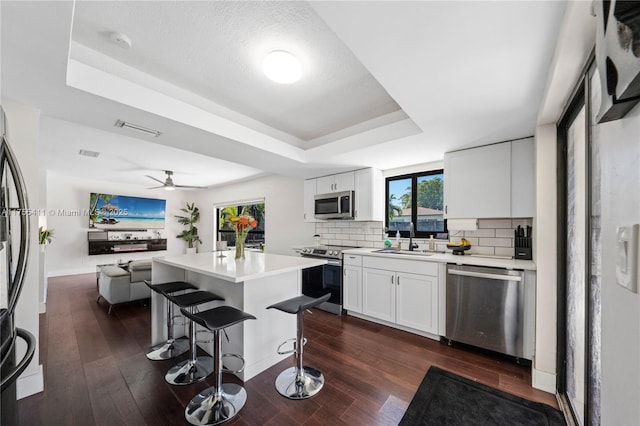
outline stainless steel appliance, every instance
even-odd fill
[[[302,294],[316,298],[331,293],[329,300],[319,306],[320,309],[340,315],[342,314],[342,250],[355,248],[356,247],[333,246],[332,245],[322,246],[306,247],[300,250],[300,255],[304,257],[309,257],[325,259],[329,262],[324,265],[316,267],[304,269],[302,272]]]
[[[520,358],[531,359],[531,354],[525,336],[525,299],[526,293],[523,271],[497,268],[455,265],[450,264],[447,268],[446,291],[446,338],[452,341],[456,341],[487,349]]]
[[[354,219],[354,191],[343,191],[345,192],[340,192],[325,194],[319,194],[314,196],[314,217],[317,219]]]
[[[15,327],[14,313],[23,286],[29,252],[29,216],[25,214],[28,210],[26,189],[21,172],[6,138],[6,125],[4,112],[0,106],[0,273],[0,375],[1,379],[0,394],[0,424],[13,425],[18,423],[17,415],[16,384],[17,379],[27,367],[33,357],[36,342],[34,336],[29,331]],[[16,347],[18,338],[25,340],[27,344],[25,353],[20,361],[16,361]]]

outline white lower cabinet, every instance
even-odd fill
[[[395,322],[396,310],[396,299],[395,272],[369,268],[363,268],[363,314],[391,322]]]
[[[435,334],[438,334],[438,277],[422,275],[402,273],[397,273],[396,278],[396,323],[409,327]]]
[[[439,305],[438,294],[438,264],[429,262],[386,259],[364,256],[363,260],[362,277],[362,314],[367,316],[436,335],[438,334],[438,309]]]
[[[363,306],[362,273],[362,256],[357,256],[345,255],[343,266],[343,308],[350,312],[362,313]],[[348,258],[353,258],[352,262],[360,262],[355,264],[348,264]]]

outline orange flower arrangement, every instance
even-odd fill
[[[249,215],[245,214],[243,210],[240,215],[228,217],[230,221],[235,230],[236,240],[236,248],[235,259],[245,258],[244,253],[245,240],[247,235],[250,230],[257,227],[258,223],[256,219]]]

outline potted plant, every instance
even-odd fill
[[[176,236],[186,241],[187,245],[187,253],[196,253],[196,248],[195,244],[201,241],[198,235],[198,231],[195,225],[199,220],[200,214],[198,207],[195,206],[195,202],[190,204],[187,202],[185,207],[184,207],[179,210],[185,213],[185,215],[176,215],[175,217],[181,225],[188,227]]]
[[[39,243],[41,247],[41,249],[43,252],[46,246],[46,245],[52,242],[53,234],[53,229],[46,229],[40,225],[39,230]]]

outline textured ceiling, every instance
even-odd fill
[[[306,141],[312,140],[401,109],[398,105],[318,16],[307,2],[189,2],[189,7],[185,7],[185,2],[101,2],[83,1],[77,2],[74,14],[72,37],[74,41],[139,70],[205,97],[223,106]],[[299,82],[289,85],[271,82],[262,73],[261,62],[264,55],[273,50],[288,50],[300,58],[303,64],[303,76]],[[109,34],[113,31],[122,32],[131,38],[133,47],[126,51],[110,41]]]
[[[49,152],[60,153],[55,162],[65,173],[103,178],[112,170],[120,179],[146,187],[150,170],[173,169],[186,183],[219,185],[268,173],[309,178],[364,167],[388,169],[438,161],[449,151],[532,135],[567,2],[558,1],[324,1],[312,2],[84,1],[0,1],[2,57],[0,75],[3,98],[36,107],[46,117],[63,122],[44,126],[41,135],[47,140]],[[276,48],[291,50],[300,56],[307,71],[301,82],[287,87],[266,81],[258,67],[263,53]],[[109,170],[89,166],[69,147],[90,149],[98,140]],[[118,118],[162,131],[162,136],[154,138],[113,127]],[[108,41],[110,31],[122,31],[132,38],[133,48],[125,51]],[[189,156],[203,167],[189,171]],[[135,165],[121,152],[136,151]]]

